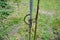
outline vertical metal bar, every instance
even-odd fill
[[[29,40],[31,40],[31,33],[32,21],[32,14],[33,4],[33,0],[30,0],[30,20],[29,31]]]
[[[38,0],[37,6],[37,10],[35,20],[35,27],[34,36],[34,40],[37,40],[36,34],[37,30],[37,22],[38,18],[39,6],[39,1],[41,0]]]
[[[32,14],[33,4],[33,0],[30,0],[30,19],[32,19]]]

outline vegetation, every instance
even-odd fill
[[[8,34],[7,33],[8,29],[6,32],[7,27],[5,26],[4,19],[8,19],[6,18],[13,12],[12,8],[9,4],[7,0],[0,0],[0,36],[1,38],[0,39],[3,40],[2,36],[3,37]]]
[[[28,40],[28,36],[29,36],[28,32],[29,28],[27,24],[25,24],[23,20],[26,14],[29,14],[29,0],[0,0],[0,40]],[[41,0],[40,2],[40,6],[39,15],[38,22],[37,35],[37,40],[60,40],[60,35],[59,37],[60,33],[60,0],[46,0],[48,1],[44,0]],[[35,17],[37,2],[37,0],[34,0],[33,8],[34,6],[33,11],[33,19]],[[32,31],[32,36],[31,40],[33,40],[34,34],[34,24],[33,22]],[[34,19],[33,20],[34,22]],[[27,19],[27,21],[28,21],[28,20]]]

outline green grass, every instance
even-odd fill
[[[59,31],[60,27],[60,19],[58,15],[60,12],[60,0],[41,0],[40,3],[40,9],[43,10],[54,12],[57,14],[52,17],[48,15],[44,14],[39,14],[38,23],[37,35],[37,39],[40,40],[42,38],[44,40],[49,40],[50,38],[54,39],[55,35],[53,34],[53,30],[57,32],[59,33],[60,29]],[[7,19],[7,21],[5,21],[5,26],[7,27],[6,32],[8,29],[8,32],[12,30],[12,26],[19,24],[23,25],[19,27],[21,27],[18,32],[18,34],[21,34],[19,35],[23,37],[24,34],[25,39],[28,40],[27,37],[28,39],[28,25],[23,23],[25,22],[23,20],[25,15],[28,14],[29,14],[29,0],[23,0],[20,2],[23,2],[23,4],[20,4],[19,7],[19,13],[15,12],[13,13],[15,14],[10,15]],[[34,0],[34,4],[33,8],[34,6],[33,15],[33,19],[35,16],[36,11],[35,8],[36,10],[37,0]],[[32,32],[32,36],[31,40],[33,40],[33,37],[34,27],[33,25]],[[17,38],[13,36],[12,38],[11,36],[11,40],[17,40],[14,38]],[[28,5],[25,5],[25,1],[26,3]],[[54,30],[55,28],[58,30]],[[58,26],[57,27],[57,25],[58,25]],[[53,28],[54,28],[54,29],[53,29]]]
[[[60,0],[46,0],[48,1],[44,0],[41,0],[40,3],[41,8],[45,10],[54,11],[54,10],[57,11],[57,10],[60,11],[60,7],[59,9],[60,5]]]

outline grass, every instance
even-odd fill
[[[45,10],[53,11],[57,11],[58,10],[59,11],[60,10],[59,6],[60,8],[60,3],[59,2],[60,0],[47,0],[48,1],[44,0],[41,0],[40,3],[41,8]]]
[[[57,31],[56,32],[58,31],[59,32],[60,30],[59,30],[60,29],[60,19],[59,19],[59,16],[58,16],[60,12],[60,3],[59,2],[60,2],[60,0],[48,0],[46,1],[46,0],[42,0],[40,1],[40,8],[41,10],[45,10],[48,11],[48,12],[51,11],[51,12],[55,12],[57,15],[55,15],[53,17],[45,14],[41,14],[41,13],[39,14],[39,18],[38,18],[38,29],[37,29],[37,38],[38,40],[43,39],[43,40],[50,40],[51,37],[54,40],[54,37],[55,37],[53,33],[53,28],[55,29],[55,28],[57,28]],[[16,25],[20,23],[22,26],[20,26],[21,28],[19,29],[18,34],[20,34],[21,37],[25,37],[25,39],[22,40],[29,40],[27,39],[28,38],[28,25],[27,24],[24,24],[24,21],[23,21],[24,17],[26,14],[29,14],[29,0],[22,0],[20,5],[19,5],[19,11],[16,10],[14,13],[15,13],[9,16],[9,17],[7,18],[7,21],[5,21],[5,26],[9,28],[6,29],[6,32],[7,30],[12,30],[12,26]],[[35,9],[36,9],[36,5],[37,5],[37,0],[34,0],[34,6],[33,7],[35,7],[33,8],[33,18],[35,18],[35,13],[36,13],[36,10]],[[31,40],[33,40],[34,24],[32,28],[32,37]],[[11,40],[17,40],[15,39],[17,37],[13,36],[11,37]],[[16,6],[16,5],[13,5]],[[20,12],[18,13],[18,12]],[[56,19],[57,18],[57,20]],[[57,25],[59,25],[57,26]],[[57,28],[57,27],[59,27]],[[17,7],[16,7],[17,8]],[[58,29],[59,28],[59,29]]]

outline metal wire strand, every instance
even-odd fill
[[[41,0],[38,0],[37,7],[37,9],[35,21],[35,27],[34,36],[34,40],[37,40],[36,34],[37,30],[37,22],[38,18],[39,6],[39,1]]]

